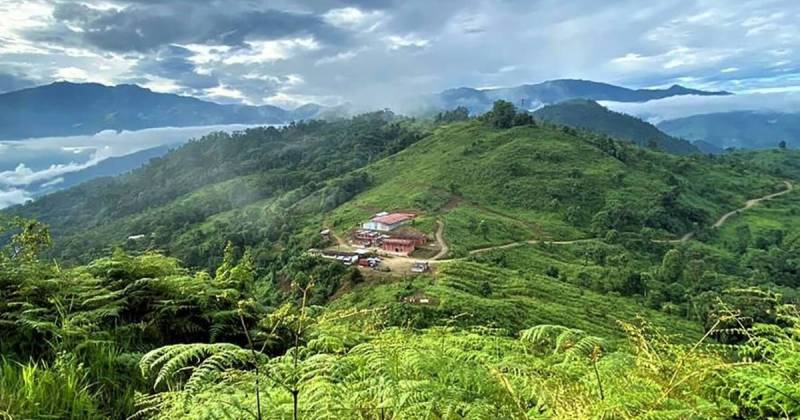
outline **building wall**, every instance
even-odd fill
[[[384,232],[389,231],[393,228],[388,225],[381,223],[370,221],[363,223],[362,228],[370,230],[378,231],[382,231]]]
[[[386,232],[393,230],[407,223],[407,221],[400,222],[393,224],[389,225],[382,223],[371,221],[369,221],[362,224],[362,228],[365,229]]]
[[[393,253],[401,254],[405,255],[409,254],[414,251],[415,248],[413,244],[409,244],[405,245],[401,244],[389,244],[385,243],[380,247],[384,250]]]

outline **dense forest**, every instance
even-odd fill
[[[699,153],[698,149],[688,141],[665,134],[653,125],[629,115],[612,111],[593,101],[580,99],[576,99],[546,106],[533,113],[536,118],[548,122],[586,129],[611,136],[621,140],[627,140],[641,146],[677,154],[688,154]]]
[[[5,244],[0,253],[0,418],[456,419],[535,418],[795,418],[800,416],[800,225],[798,192],[790,189],[800,178],[800,153],[783,149],[730,153],[722,156],[672,155],[593,132],[542,122],[502,101],[477,119],[464,109],[443,112],[431,120],[409,119],[384,111],[336,121],[313,121],[202,137],[122,177],[98,179],[4,212],[0,234]],[[431,235],[440,223],[449,248],[447,259],[420,275],[379,274],[308,254],[308,248],[328,246],[318,232],[324,225],[340,236],[379,209],[412,209],[419,214],[413,227]],[[780,194],[742,210],[748,200]]]
[[[161,158],[155,159],[141,169],[119,177],[98,179],[68,190],[55,193],[8,212],[47,223],[54,232],[56,257],[61,261],[86,262],[110,252],[109,244],[123,244],[129,236],[146,235],[137,245],[141,249],[164,249],[191,266],[201,266],[211,269],[220,264],[225,243],[231,241],[265,251],[278,243],[291,246],[291,236],[304,226],[303,218],[317,216],[336,207],[367,187],[371,181],[366,174],[353,171],[413,144],[425,135],[420,123],[394,115],[388,110],[334,122],[316,121],[293,123],[279,129],[274,127],[255,128],[231,134],[215,133],[193,141]]]

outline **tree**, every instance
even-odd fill
[[[481,219],[477,226],[478,231],[486,241],[488,238],[489,229],[488,225],[484,219]]]
[[[242,257],[237,264],[237,265],[230,270],[229,282],[240,290],[244,290],[253,285],[255,278],[255,264],[251,249],[247,248]]]
[[[621,288],[620,292],[625,295],[631,296],[634,295],[644,295],[646,291],[646,279],[638,272],[629,272],[622,280]]]
[[[486,114],[487,119],[494,127],[504,129],[510,128],[514,125],[514,121],[516,114],[516,110],[513,104],[510,102],[502,100],[494,101],[493,109]]]
[[[219,282],[225,282],[229,279],[230,275],[230,271],[235,267],[235,261],[234,248],[232,242],[228,241],[226,244],[223,255],[223,260],[221,265],[217,269],[215,275],[215,279]]]
[[[676,249],[671,249],[663,256],[662,263],[660,270],[661,279],[668,283],[676,282],[680,278],[683,271],[684,264],[683,261],[683,257],[680,251]]]
[[[512,122],[513,126],[534,125],[535,123],[534,119],[532,115],[526,112],[517,112],[514,117]]]
[[[460,106],[452,110],[447,110],[443,112],[438,113],[435,118],[435,122],[440,123],[445,123],[461,121],[465,121],[469,119],[469,109],[463,106]]]
[[[783,140],[779,142],[778,147],[783,150],[787,148],[787,144],[785,140],[784,142]]]

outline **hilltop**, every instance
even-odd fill
[[[371,187],[332,213],[329,219],[334,227],[349,229],[376,209],[415,209],[424,216],[416,223],[433,231],[433,219],[440,218],[445,222],[445,235],[450,238],[456,252],[525,238],[576,239],[605,234],[607,230],[639,232],[644,226],[669,235],[680,236],[695,226],[709,223],[726,208],[731,208],[748,197],[780,186],[780,179],[743,167],[732,168],[724,162],[701,156],[677,157],[619,143],[602,136],[558,126],[527,125],[499,131],[478,120],[440,126],[429,136],[399,153],[367,167],[364,172],[374,180]],[[481,220],[488,228],[485,236],[476,230],[476,226]]]
[[[316,104],[308,104],[292,111],[273,106],[223,105],[190,97],[156,92],[131,84],[111,86],[94,83],[55,82],[51,84],[0,94],[0,139],[7,140],[34,137],[92,134],[105,130],[134,130],[156,127],[178,127],[225,124],[257,124],[280,123],[313,117],[322,109]]]
[[[682,154],[701,153],[698,148],[685,140],[667,135],[651,124],[629,115],[612,111],[594,101],[577,99],[546,106],[534,112],[534,117],[543,121],[584,129],[608,135],[622,141],[630,141],[641,147],[653,148],[676,154]]]

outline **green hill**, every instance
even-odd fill
[[[325,218],[342,234],[379,210],[410,209],[421,214],[416,223],[432,234],[436,219],[442,219],[454,255],[463,255],[467,250],[524,239],[576,239],[603,235],[609,230],[638,233],[645,226],[665,237],[682,235],[698,226],[709,225],[717,216],[750,198],[780,186],[780,180],[748,166],[700,156],[678,157],[621,144],[606,137],[563,127],[529,125],[500,130],[479,119],[432,128],[426,124],[379,112],[342,121],[302,123],[282,129],[254,129],[232,135],[215,134],[191,143],[127,175],[93,181],[12,209],[8,213],[38,219],[50,225],[56,239],[54,255],[69,261],[83,261],[105,254],[112,246],[124,245],[137,249],[162,249],[193,266],[216,267],[226,240],[256,248],[265,259],[285,246],[313,246],[313,234]],[[128,241],[129,236],[146,235],[142,240]]]
[[[215,133],[185,145],[133,172],[117,177],[96,179],[73,188],[48,195],[28,204],[4,210],[6,214],[18,215],[42,221],[50,226],[55,238],[54,256],[65,261],[87,261],[106,254],[113,246],[128,245],[138,249],[164,249],[191,265],[212,268],[219,264],[226,240],[267,251],[280,242],[284,243],[305,224],[300,220],[307,215],[316,217],[344,202],[369,183],[369,179],[357,175],[348,175],[351,171],[397,151],[418,140],[425,133],[411,121],[397,117],[389,112],[379,112],[334,122],[315,121],[290,125],[280,130],[272,127],[251,129],[232,134]],[[137,241],[127,241],[128,236],[145,235]]]
[[[333,212],[329,218],[332,226],[344,232],[379,210],[412,209],[423,215],[416,221],[420,227],[433,231],[435,218],[445,222],[445,235],[456,255],[483,246],[528,239],[576,239],[603,235],[609,230],[638,232],[644,227],[652,228],[664,236],[679,236],[695,227],[709,224],[727,209],[734,208],[748,198],[780,187],[779,179],[748,167],[743,163],[734,167],[726,161],[702,156],[679,157],[621,144],[604,137],[551,126],[521,126],[506,130],[492,128],[479,120],[441,126],[423,140],[400,152],[365,168],[365,172],[374,180],[372,186]],[[485,235],[476,228],[482,221],[487,226]]]
[[[441,125],[380,112],[333,122],[314,122],[206,136],[123,176],[93,181],[2,213],[42,219],[52,226],[54,246],[48,258],[38,258],[49,243],[48,230],[33,221],[3,219],[0,229],[0,299],[0,411],[19,418],[258,418],[420,418],[710,418],[797,417],[797,334],[798,272],[797,195],[794,191],[735,214],[719,230],[708,227],[722,215],[800,179],[800,152],[786,150],[681,156],[641,148],[587,131],[533,122],[527,114],[490,112],[486,117]],[[377,272],[314,256],[307,248],[333,246],[318,234],[323,225],[342,235],[381,209],[418,212],[412,226],[432,234],[440,222],[451,251],[427,273]],[[693,231],[694,239],[666,241]]]
[[[687,141],[666,134],[651,124],[629,115],[612,111],[591,100],[572,100],[546,106],[536,111],[533,115],[539,120],[584,129],[608,135],[622,141],[630,141],[642,147],[654,148],[675,154],[685,154],[700,153],[699,149]]]

